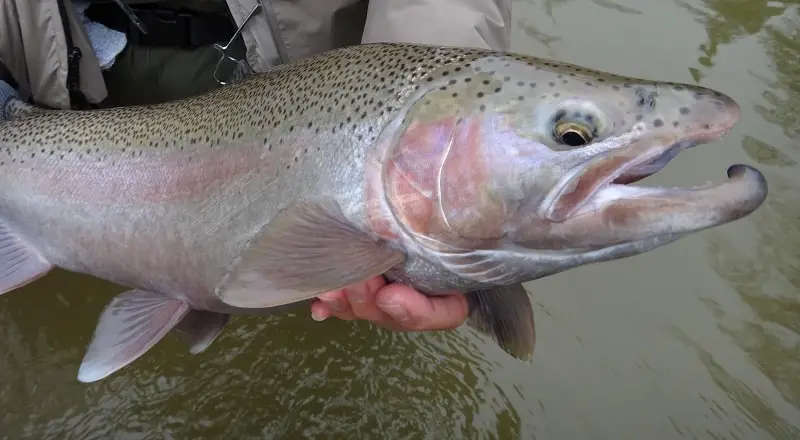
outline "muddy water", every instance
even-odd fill
[[[742,122],[722,141],[684,153],[651,183],[683,186],[722,179],[728,165],[739,162],[758,166],[768,178],[771,193],[763,208],[745,220],[688,238],[643,256],[581,268],[529,284],[537,315],[538,350],[530,363],[516,362],[466,328],[453,333],[404,335],[377,330],[363,323],[313,322],[305,311],[271,318],[237,318],[205,354],[192,357],[178,340],[167,338],[137,362],[98,384],[82,385],[76,381],[77,369],[101,308],[121,288],[82,276],[57,273],[0,299],[0,439],[89,439],[431,438],[617,439],[621,438],[800,439],[800,87],[800,6],[786,2],[734,0],[677,1],[673,0],[519,0],[514,7],[514,50],[635,76],[699,83],[729,93],[743,106]]]

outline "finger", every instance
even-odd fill
[[[317,298],[329,313],[329,316],[334,316],[343,320],[354,320],[356,318],[351,309],[345,293],[345,288],[320,294]],[[312,313],[315,311],[312,308]]]
[[[390,284],[379,291],[376,300],[377,306],[396,321],[396,326],[407,331],[431,331],[457,328],[466,320],[468,312],[467,298],[460,294],[433,297],[429,297],[407,286],[400,284]]]
[[[320,299],[316,299],[312,301],[310,306],[312,319],[316,321],[323,321],[333,315],[331,311]]]
[[[391,320],[384,312],[377,307],[376,300],[377,293],[386,283],[385,279],[381,276],[376,276],[364,282],[354,284],[345,288],[345,293],[351,310],[357,318],[363,319],[380,325],[385,321]]]

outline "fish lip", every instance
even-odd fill
[[[702,144],[706,144],[719,140],[727,134],[738,120],[738,114],[734,112],[734,115],[727,124],[722,124],[718,127],[705,127],[680,135],[678,131],[669,132],[666,138],[672,142],[658,144],[658,137],[654,137],[652,147],[644,149],[632,160],[616,168],[614,172],[599,181],[592,182],[593,189],[585,194],[573,203],[562,203],[573,193],[566,189],[577,186],[577,182],[589,173],[585,170],[577,170],[550,193],[556,195],[549,197],[550,204],[540,211],[545,219],[554,222],[561,222],[573,215],[589,202],[603,189],[613,184],[622,185],[627,185],[648,177],[662,170],[682,151]],[[631,142],[626,146],[606,153],[625,152],[635,147],[636,142],[647,142],[647,134]],[[658,164],[657,168],[640,172],[635,170],[647,169],[647,165]],[[659,164],[659,159],[668,158],[664,162]],[[594,167],[590,165],[586,169],[590,170]]]

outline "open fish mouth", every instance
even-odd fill
[[[548,198],[551,204],[542,206],[541,217],[550,222],[551,232],[564,243],[579,243],[586,247],[600,247],[667,234],[681,235],[722,224],[744,217],[759,207],[767,197],[768,187],[763,174],[749,165],[738,164],[730,166],[727,171],[727,180],[720,183],[688,188],[673,188],[640,186],[631,184],[663,169],[674,157],[687,148],[717,140],[730,130],[728,126],[715,130],[706,130],[689,133],[650,134],[642,136],[622,147],[613,148],[590,159],[574,169],[553,189]]]
[[[687,149],[703,144],[711,143],[720,139],[730,131],[736,119],[734,119],[730,125],[723,126],[717,129],[712,129],[706,126],[704,130],[689,134],[684,138],[671,145],[662,153],[657,157],[647,162],[638,164],[634,167],[629,167],[622,169],[618,176],[613,181],[614,184],[631,184],[650,176],[660,171],[664,168],[681,152]]]

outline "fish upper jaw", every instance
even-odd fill
[[[662,170],[673,159],[681,152],[685,150],[699,145],[713,142],[718,140],[725,136],[733,127],[739,118],[739,113],[737,109],[732,115],[731,119],[727,123],[714,128],[708,127],[687,134],[681,138],[675,140],[673,145],[662,154],[651,161],[642,163],[631,169],[627,170],[614,179],[613,183],[618,184],[631,184],[650,176]]]
[[[539,206],[538,215],[542,218],[552,222],[560,222],[567,219],[592,199],[597,192],[618,179],[623,179],[627,173],[657,161],[661,158],[676,155],[675,149],[680,145],[675,137],[654,136],[636,130],[632,132],[567,154],[564,160],[564,164],[577,163],[573,166],[561,166],[567,169],[564,175],[552,188]]]

